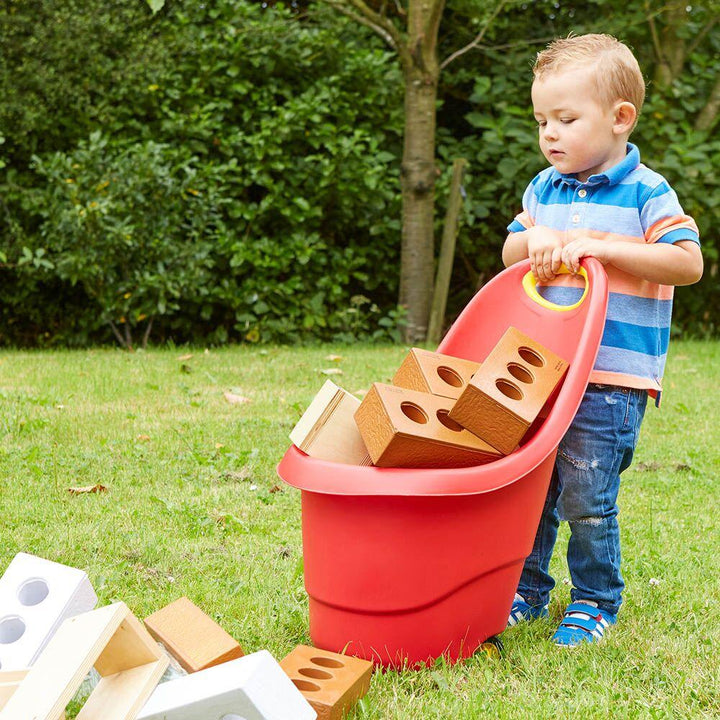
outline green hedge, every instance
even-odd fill
[[[98,0],[29,0],[0,8],[2,43],[8,72],[0,75],[4,100],[0,112],[0,224],[5,242],[0,250],[0,344],[41,345],[155,341],[196,342],[397,339],[400,217],[399,166],[402,144],[402,82],[396,59],[375,36],[316,2],[300,8],[229,0],[206,3],[172,0],[154,17],[142,0],[120,0],[110,5]],[[528,180],[543,166],[529,105],[530,60],[546,36],[562,34],[566,23],[588,31],[608,20],[591,2],[584,17],[553,17],[553,3],[540,2],[530,9],[510,4],[486,37],[490,45],[509,37],[526,39],[510,50],[468,53],[443,72],[438,109],[438,238],[441,228],[451,160],[458,155],[469,159],[464,210],[448,311],[449,322],[479,285],[500,269],[500,247]],[[719,196],[714,170],[720,158],[720,140],[693,132],[691,120],[715,75],[717,59],[693,55],[692,81],[675,85],[672,98],[651,95],[636,135],[647,163],[667,176],[703,231],[708,272],[703,283],[678,293],[675,331],[717,332],[717,246],[711,231],[717,225]],[[444,53],[474,37],[469,0],[446,11]],[[635,45],[641,47],[642,28],[637,26]]]

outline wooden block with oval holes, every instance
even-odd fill
[[[166,656],[125,604],[120,602],[66,619],[49,642],[0,712],[1,720],[58,720],[93,665],[100,676],[100,680],[77,715],[77,720],[133,720],[155,688],[168,664]]]
[[[243,656],[242,648],[225,630],[186,597],[182,597],[147,617],[144,622],[151,635],[162,644],[187,672],[193,673]]]
[[[512,326],[505,333],[483,362],[481,367],[467,386],[452,408],[449,417],[506,455],[516,448],[543,407],[563,379],[569,364],[550,350]]]
[[[450,419],[449,412],[454,400],[447,398],[380,383],[374,383],[355,414],[355,419],[366,446],[375,465],[383,467],[460,467],[481,464],[502,457],[497,450]]]
[[[318,649],[308,646],[300,645],[280,661],[280,665],[317,713],[319,720],[341,720],[355,702],[364,696],[369,688],[373,666],[370,661]]]
[[[397,371],[391,384],[413,390],[434,394],[450,398],[458,398],[467,384],[479,367],[479,363],[439,353],[417,348],[412,348]]]

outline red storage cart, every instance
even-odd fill
[[[516,327],[571,363],[550,413],[532,438],[510,455],[486,465],[453,469],[380,468],[340,464],[314,459],[291,445],[277,468],[283,481],[301,490],[305,586],[309,596],[310,635],[316,647],[355,655],[389,667],[412,667],[442,656],[452,661],[471,655],[484,641],[504,630],[525,558],[530,554],[559,443],[577,411],[596,357],[604,326],[608,295],[606,274],[598,260],[584,260],[585,288],[581,301],[570,307],[551,306],[537,294],[527,261],[510,267],[484,286],[464,309],[438,348],[439,352],[481,362],[510,325]]]

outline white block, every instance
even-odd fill
[[[317,714],[269,652],[263,650],[159,685],[138,715],[136,720],[315,720]]]
[[[0,580],[0,670],[20,670],[32,665],[50,639],[65,619],[94,609],[98,598],[85,572],[80,570],[24,553],[17,553]]]

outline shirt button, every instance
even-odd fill
[[[588,192],[584,189],[580,189],[578,193],[579,197],[582,198],[586,197],[587,193]]]
[[[576,224],[579,223],[580,219],[580,215],[578,214],[576,214],[572,216],[572,222]]]

